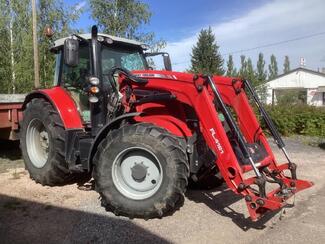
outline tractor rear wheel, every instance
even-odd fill
[[[42,185],[60,185],[70,180],[71,175],[65,160],[64,128],[61,120],[57,112],[49,102],[41,98],[37,98],[29,102],[23,114],[23,120],[21,126],[21,137],[20,141],[22,153],[26,168],[29,172],[31,178]]]
[[[189,171],[186,154],[184,149],[181,145],[180,139],[174,136],[167,131],[151,124],[141,123],[140,124],[128,125],[110,132],[104,140],[100,144],[94,158],[94,168],[93,175],[95,182],[96,190],[101,194],[103,206],[117,215],[123,215],[131,218],[135,217],[149,219],[149,218],[160,217],[173,212],[183,204],[185,191],[188,183]]]

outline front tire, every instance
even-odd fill
[[[57,185],[61,185],[67,182],[72,178],[65,159],[64,128],[60,117],[57,112],[49,102],[44,99],[36,98],[27,103],[27,107],[23,113],[23,120],[21,126],[21,137],[20,141],[23,159],[24,159],[26,169],[28,170],[30,177],[38,183],[51,186]]]
[[[149,218],[160,217],[173,212],[183,204],[184,200],[184,195],[188,182],[189,170],[186,153],[181,144],[181,139],[174,136],[165,130],[150,124],[140,123],[142,124],[127,125],[119,129],[110,132],[104,140],[100,144],[94,158],[94,170],[93,175],[95,180],[96,190],[101,194],[103,206],[117,215],[123,215],[131,218],[135,217],[148,219]]]

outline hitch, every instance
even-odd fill
[[[266,170],[262,170],[265,178],[264,182],[254,177],[244,180],[245,188],[242,192],[245,196],[246,202],[250,216],[253,221],[256,221],[262,217],[265,213],[270,211],[274,211],[283,207],[287,205],[287,200],[295,194],[300,191],[308,188],[314,185],[312,182],[298,179],[294,179],[291,177],[285,176],[283,171],[287,169],[289,170],[289,164],[288,163],[279,166],[279,170],[275,176],[273,172],[268,176],[267,175]],[[279,187],[265,194],[265,185],[266,181],[268,183],[279,184]],[[259,189],[258,193],[250,188],[253,184],[258,185]],[[272,180],[266,179],[268,177],[274,178]]]

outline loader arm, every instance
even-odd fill
[[[216,156],[215,163],[229,188],[234,192],[243,196],[246,202],[251,219],[255,221],[268,211],[273,211],[284,206],[288,198],[299,191],[312,186],[312,182],[296,179],[284,173],[285,170],[290,170],[289,163],[278,165],[266,138],[258,122],[244,90],[244,86],[241,80],[228,77],[206,77],[174,72],[162,71],[134,71],[135,75],[148,79],[147,83],[141,83],[132,82],[122,75],[120,79],[120,90],[124,97],[124,104],[129,111],[133,109],[148,115],[134,120],[156,124],[164,128],[163,116],[174,116],[165,114],[163,109],[160,115],[157,111],[151,115],[152,107],[162,104],[156,100],[138,103],[136,95],[131,92],[136,90],[168,92],[180,104],[186,104],[195,110],[200,130],[208,146]],[[191,136],[190,130],[186,123],[186,115],[179,113],[174,113],[178,120],[185,121],[178,124],[178,129],[168,128],[174,134],[180,136],[179,131],[183,131],[184,138]],[[226,131],[225,126],[218,116],[221,112],[229,123],[233,122],[230,131]],[[239,145],[239,149],[248,160],[241,160],[235,152],[234,144]],[[254,150],[264,152],[264,156],[260,159],[254,159]],[[267,184],[279,185],[276,189],[266,193]],[[255,176],[246,178],[244,173],[255,170]],[[235,114],[236,120],[232,115]],[[160,116],[160,120],[156,119]]]

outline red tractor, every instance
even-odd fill
[[[243,196],[252,220],[258,220],[266,211],[279,209],[286,204],[286,200],[297,192],[312,186],[311,182],[297,179],[296,166],[290,159],[285,149],[285,145],[275,127],[248,81],[237,78],[216,76],[196,75],[171,71],[171,62],[167,53],[147,53],[144,45],[139,42],[97,33],[97,29],[94,25],[91,34],[76,35],[58,40],[51,50],[56,54],[56,67],[53,88],[34,91],[27,96],[23,106],[23,120],[21,124],[21,147],[26,167],[32,179],[43,185],[57,185],[63,184],[85,173],[91,174],[94,179],[95,187],[102,199],[102,204],[117,215],[144,218],[161,217],[174,211],[182,205],[189,180],[193,182],[201,182],[207,179],[215,178],[215,183],[224,181],[233,192]],[[281,165],[277,164],[271,149],[251,106],[254,102],[276,142],[289,161]],[[156,71],[149,67],[145,58],[162,54],[166,71]],[[249,170],[255,174],[248,176]],[[246,94],[250,93],[250,100]]]

